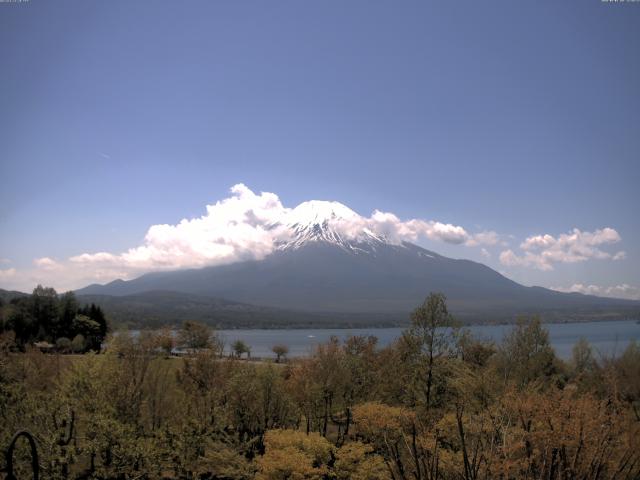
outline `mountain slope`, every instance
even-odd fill
[[[22,297],[27,296],[27,294],[22,292],[16,291],[12,291],[1,289],[0,290],[0,301],[8,303],[9,302],[15,298],[19,298]]]
[[[352,226],[355,212],[336,202],[305,202],[292,211],[284,226],[287,233],[272,254],[263,259],[198,269],[150,273],[130,281],[118,280],[104,286],[94,285],[78,290],[77,294],[129,295],[158,290],[179,292],[204,297],[224,298],[236,302],[282,309],[318,313],[382,314],[402,318],[432,291],[444,292],[453,313],[467,320],[510,319],[520,313],[541,313],[547,317],[586,316],[630,315],[640,311],[640,302],[562,293],[538,287],[525,287],[510,280],[486,266],[476,262],[448,258],[406,242],[392,242],[382,234],[372,232],[364,225],[356,230],[343,228],[345,222]]]

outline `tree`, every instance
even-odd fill
[[[56,340],[56,349],[61,352],[66,353],[70,351],[72,346],[72,343],[70,339],[66,337],[61,337]]]
[[[52,333],[53,338],[64,336],[68,337],[72,335],[73,329],[73,322],[78,312],[78,304],[74,292],[67,292],[61,296],[59,307],[59,319],[57,323],[57,326]]]
[[[578,375],[592,372],[596,366],[596,364],[590,344],[584,337],[581,337],[572,349],[572,356],[571,363],[575,373]]]
[[[305,413],[307,424],[307,430],[311,429],[313,421],[315,427],[326,437],[329,430],[329,422],[334,420],[334,423],[347,423],[341,419],[337,422],[333,415],[335,410],[344,411],[344,405],[346,386],[350,383],[349,372],[346,367],[345,353],[337,336],[331,336],[328,342],[317,346],[312,357],[299,363],[298,367],[292,371],[292,382],[304,387],[305,392],[299,397],[299,405]]]
[[[175,346],[175,340],[173,332],[170,328],[165,326],[157,333],[156,339],[159,348],[161,348],[166,356],[171,355],[172,351]]]
[[[633,340],[628,345],[620,357],[610,362],[609,371],[612,367],[614,372],[613,378],[616,384],[615,388],[618,390],[618,395],[624,400],[633,404],[640,421],[640,346],[637,341]]]
[[[276,353],[277,358],[276,359],[276,363],[280,363],[281,357],[285,357],[288,354],[289,350],[288,346],[287,346],[283,344],[277,344],[272,347],[272,350],[275,355]]]
[[[249,357],[251,349],[250,348],[244,341],[240,340],[236,340],[232,345],[232,351],[233,349],[235,355],[240,359],[243,354],[247,353]]]
[[[329,471],[328,464],[332,457],[333,447],[327,440],[316,433],[306,434],[302,432],[291,430],[271,430],[266,433],[264,438],[265,454],[257,460],[258,467],[257,480],[287,480],[291,479],[310,480],[321,480],[327,476]]]
[[[92,303],[88,309],[84,309],[88,311],[85,314],[98,323],[100,327],[100,334],[103,340],[105,338],[109,330],[109,326],[105,315],[101,307],[96,305]]]
[[[540,318],[536,316],[531,318],[521,317],[516,325],[504,339],[498,353],[498,367],[505,381],[514,381],[518,386],[522,387],[535,380],[547,380],[557,372],[557,363],[555,354],[549,342],[548,332],[542,325]]]
[[[5,329],[8,330],[13,331],[15,335],[15,341],[18,347],[22,350],[24,350],[26,344],[34,340],[39,330],[39,326],[38,322],[26,306],[22,301],[12,306],[5,324]]]
[[[99,351],[101,347],[102,339],[100,332],[100,325],[94,320],[85,315],[79,314],[74,317],[72,324],[70,333],[82,336],[85,343],[85,349],[89,349]]]
[[[190,321],[185,321],[178,333],[178,344],[184,348],[192,350],[211,348],[213,344],[212,339],[212,333],[209,327],[198,322]]]
[[[389,471],[381,456],[373,453],[373,447],[357,441],[345,445],[338,449],[335,454],[336,459],[334,464],[335,478],[339,480],[386,480],[391,478]]]
[[[33,290],[30,300],[32,314],[38,325],[52,325],[57,322],[59,314],[59,302],[57,292],[52,288],[39,285]]]
[[[411,409],[386,405],[379,402],[368,402],[354,407],[354,420],[359,438],[372,445],[377,453],[382,455],[394,479],[423,478],[421,473],[428,470],[422,464],[426,461],[424,452],[420,448],[422,433],[415,414]]]
[[[486,462],[487,472],[477,478],[534,478],[560,480],[566,478],[584,479],[595,478],[637,479],[640,472],[640,423],[632,419],[628,410],[624,410],[616,399],[599,399],[590,394],[577,394],[572,390],[552,388],[546,390],[509,388],[492,409],[492,423],[485,433],[493,448],[484,448],[484,454],[491,457]]]
[[[419,356],[426,359],[426,368],[425,405],[428,411],[433,400],[432,394],[436,364],[441,357],[454,354],[456,331],[453,317],[449,314],[446,303],[446,297],[440,293],[431,293],[420,307],[416,308],[411,315],[411,327],[404,333],[404,338],[409,347],[413,347]]]
[[[80,308],[73,292],[67,292],[59,297],[53,288],[38,285],[30,296],[18,297],[12,299],[9,305],[1,309],[0,328],[13,330],[16,334],[16,339],[20,348],[24,348],[26,344],[39,340],[54,342],[60,337],[71,338],[79,334],[85,337],[86,349],[99,350],[108,330],[107,322],[103,311],[94,304]]]
[[[464,362],[476,367],[484,367],[488,361],[496,352],[495,345],[491,342],[487,342],[474,338],[469,330],[465,329],[458,338],[458,347],[461,358]]]
[[[85,351],[86,346],[85,337],[81,334],[77,334],[73,339],[71,342],[71,348],[74,353],[81,353]]]
[[[107,320],[101,308],[92,303],[90,306],[86,305],[78,310],[78,313],[87,317],[92,321],[91,334],[80,332],[85,334],[89,349],[97,351],[99,352],[109,329]]]

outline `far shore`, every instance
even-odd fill
[[[348,324],[350,325],[338,324],[321,325],[313,324],[273,325],[249,327],[237,326],[212,325],[205,322],[211,328],[216,330],[233,331],[246,331],[263,330],[267,331],[278,330],[336,330],[389,329],[402,329],[409,328],[410,322],[393,324]],[[555,319],[547,320],[543,319],[542,323],[546,325],[569,324],[574,324],[627,321],[640,323],[640,314],[636,317],[603,317],[580,319]],[[471,327],[498,326],[503,326],[516,325],[518,322],[518,318],[508,320],[483,322],[471,322],[457,321],[458,326],[462,328]],[[139,327],[125,325],[115,325],[112,331],[153,331],[166,326],[176,329],[181,325],[161,324],[151,327],[143,326]],[[525,316],[522,318],[530,318],[533,316]]]

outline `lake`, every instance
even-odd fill
[[[234,340],[241,340],[251,347],[252,357],[276,358],[271,349],[275,344],[286,344],[289,348],[289,357],[297,357],[309,355],[316,345],[327,342],[332,335],[342,339],[355,335],[364,336],[372,335],[378,337],[378,345],[383,347],[391,343],[401,335],[403,328],[362,328],[358,329],[293,329],[271,330],[258,329],[240,330],[219,330],[218,334],[224,339],[226,351]],[[632,340],[640,340],[640,325],[634,320],[626,321],[604,321],[577,323],[566,323],[544,324],[549,332],[550,342],[559,357],[565,359],[570,358],[573,345],[582,337],[586,338],[592,346],[596,355],[619,355]],[[476,337],[499,343],[514,325],[467,326]]]

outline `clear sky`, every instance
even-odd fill
[[[30,290],[40,280],[60,289],[83,286],[82,281],[132,273],[117,264],[121,253],[149,243],[149,227],[204,216],[207,206],[230,196],[229,188],[241,182],[254,192],[273,192],[286,208],[313,199],[338,201],[367,217],[376,209],[395,214],[401,221],[416,219],[458,226],[468,233],[465,241],[451,242],[426,234],[415,241],[444,255],[481,261],[523,284],[592,291],[640,298],[640,2],[478,1],[433,2],[343,1],[236,1],[24,0],[18,3],[0,3],[0,287]],[[69,258],[99,252],[113,253],[109,266],[71,262]]]

